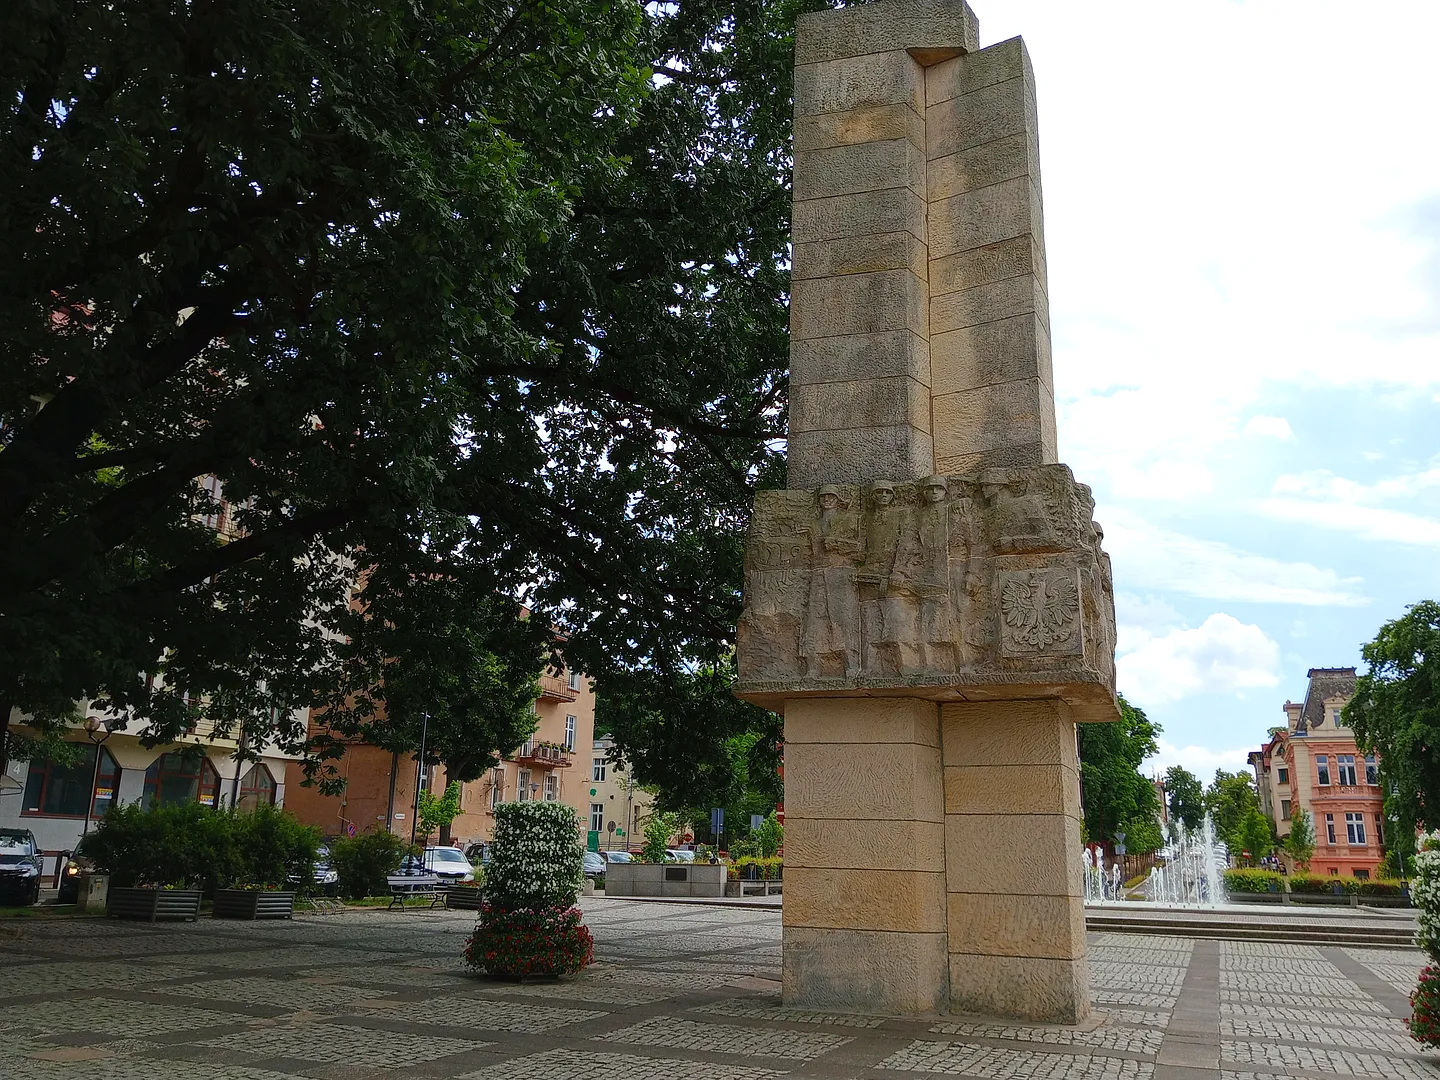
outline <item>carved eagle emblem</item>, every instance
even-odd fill
[[[1017,576],[1006,582],[1001,592],[1001,612],[1007,635],[1013,642],[1041,650],[1056,642],[1067,639],[1079,613],[1079,597],[1075,581],[1070,577],[1047,577],[1035,574],[1029,574],[1022,577]]]

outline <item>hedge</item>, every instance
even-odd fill
[[[1239,868],[1225,871],[1223,876],[1225,889],[1231,893],[1247,893],[1254,894],[1284,890],[1284,877],[1280,873],[1256,868]]]

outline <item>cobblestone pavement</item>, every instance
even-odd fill
[[[1010,1023],[971,1017],[890,1018],[821,1013],[782,1007],[779,998],[780,913],[774,909],[683,906],[594,898],[583,903],[597,941],[595,966],[574,980],[514,985],[467,974],[458,956],[473,919],[468,913],[355,911],[283,922],[149,925],[100,920],[17,920],[0,924],[0,1080],[366,1080],[407,1077],[477,1080],[881,1080],[928,1075],[1007,1080],[1342,1080],[1440,1080],[1440,1056],[1426,1054],[1408,1037],[1406,996],[1423,964],[1419,952],[1095,933],[1089,941],[1095,1016],[1079,1027]]]

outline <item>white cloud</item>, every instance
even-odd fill
[[[1244,427],[1244,433],[1248,435],[1273,438],[1284,440],[1291,440],[1295,438],[1293,431],[1287,419],[1280,417],[1257,415],[1251,417]]]
[[[1124,510],[1105,510],[1105,546],[1112,556],[1117,587],[1171,591],[1211,600],[1298,604],[1312,606],[1362,606],[1369,602],[1359,591],[1360,578],[1341,578],[1335,571],[1297,562],[1286,562],[1235,548],[1224,543],[1196,538],[1155,526]]]
[[[1256,625],[1243,623],[1228,614],[1214,613],[1195,629],[1176,629],[1147,641],[1117,660],[1118,685],[1128,698],[1143,706],[1162,704],[1200,693],[1212,694],[1278,686],[1280,657],[1278,644]]]
[[[1158,753],[1142,765],[1142,772],[1147,775],[1162,773],[1172,765],[1179,765],[1194,774],[1204,783],[1208,784],[1218,767],[1230,772],[1250,770],[1246,757],[1250,750],[1259,748],[1260,740],[1252,747],[1217,751],[1197,745],[1176,746],[1163,738],[1158,738]]]
[[[1325,469],[1282,475],[1273,482],[1271,496],[1250,502],[1251,510],[1268,518],[1356,534],[1360,539],[1422,545],[1440,545],[1440,518],[1414,512],[1418,504],[1431,504],[1440,513],[1440,465],[1432,464],[1422,469],[1386,478],[1368,484],[1341,477]],[[1382,504],[1399,501],[1406,509],[1388,508]]]

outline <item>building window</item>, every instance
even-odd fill
[[[172,752],[161,755],[146,769],[142,808],[147,809],[159,802],[177,802],[195,800],[212,807],[216,806],[219,790],[219,775],[207,757],[197,754]]]
[[[534,746],[534,737],[533,735],[525,741],[518,752],[516,757],[527,758],[533,754]]]
[[[597,833],[602,832],[604,827],[604,810],[605,808],[603,803],[590,803],[590,831]]]
[[[1336,842],[1336,834],[1333,814],[1326,813],[1325,818],[1327,838],[1328,845],[1334,845]]]
[[[567,714],[565,718],[565,729],[564,744],[566,749],[573,752],[576,747],[576,734],[577,716]]]
[[[531,800],[530,781],[531,774],[529,769],[520,769],[517,774],[517,787],[516,800],[520,802]]]
[[[1278,769],[1278,782],[1282,784],[1288,784],[1289,780],[1288,769],[1282,767]]]
[[[1349,845],[1365,846],[1366,840],[1364,817],[1362,813],[1345,813],[1347,841]]]
[[[492,771],[491,784],[489,798],[489,806],[493,811],[502,801],[504,785],[504,774],[501,769],[497,768]]]
[[[606,778],[606,758],[602,756],[592,758],[592,782],[605,782]]]
[[[239,794],[239,806],[243,809],[251,810],[260,805],[274,805],[276,801],[276,792],[277,786],[273,776],[265,765],[257,763],[242,777]]]
[[[558,782],[557,777],[552,773],[545,775],[543,788],[545,801],[557,801],[558,797]]]
[[[1355,755],[1337,755],[1338,784],[1345,786],[1355,786],[1357,782],[1356,778]]]
[[[1331,711],[1331,718],[1333,723],[1337,728],[1342,726],[1342,713],[1340,708],[1336,708]]]
[[[1281,820],[1290,820],[1292,801],[1287,799],[1281,799]]]
[[[1365,783],[1368,785],[1378,785],[1378,769],[1376,756],[1372,754],[1365,757]]]
[[[97,752],[99,756],[99,770],[90,810],[92,816],[102,816],[112,803],[119,780],[119,767],[107,749],[88,743],[75,765],[63,765],[47,759],[31,763],[24,791],[22,811],[25,815],[65,816],[82,817],[86,814],[87,791],[95,774]]]
[[[1358,868],[1354,870],[1354,875],[1356,879],[1362,881],[1369,880],[1370,874],[1369,870],[1366,868]]]
[[[1316,759],[1318,774],[1318,781],[1319,785],[1326,786],[1330,785],[1330,773],[1327,755],[1317,755]]]
[[[578,692],[581,688],[581,675],[578,671],[570,670],[567,674],[567,685],[570,690]]]
[[[1375,821],[1376,843],[1382,846],[1384,845],[1383,816],[1381,813],[1375,813]]]

